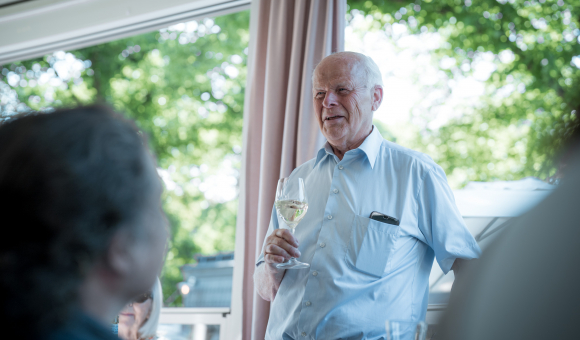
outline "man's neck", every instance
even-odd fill
[[[118,334],[120,338],[125,339],[138,339],[139,337],[139,325],[134,325],[134,326],[130,328],[126,327],[119,327],[119,332]]]
[[[374,127],[371,125],[370,129],[369,127],[369,132],[367,133],[361,138],[355,141],[350,143],[346,142],[342,146],[334,145],[329,141],[329,143],[332,148],[334,153],[339,159],[340,160],[342,160],[346,152],[358,148],[366,139],[372,132]]]

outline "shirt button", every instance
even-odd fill
[[[331,215],[329,215],[327,216],[328,220],[330,220],[334,217]]]
[[[342,170],[344,168],[342,167],[344,166],[340,165],[338,166],[339,170]]]
[[[311,302],[310,301],[306,301],[305,304],[306,306],[310,306],[311,304]]]
[[[317,270],[316,272],[315,270],[312,274],[313,276],[317,276],[318,274]]]
[[[323,242],[321,242],[320,245],[321,248],[323,248],[327,245]]]
[[[301,335],[302,337],[306,337],[307,334],[304,332],[302,332]]]
[[[340,191],[337,189],[335,189],[332,191],[336,194]]]

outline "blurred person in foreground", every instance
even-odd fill
[[[0,304],[0,317],[3,333],[16,335],[20,339],[118,339],[111,332],[111,322],[128,302],[152,287],[162,267],[167,237],[166,219],[161,209],[162,186],[152,157],[140,132],[133,123],[104,107],[94,106],[25,116],[5,122],[0,127],[0,219],[5,234],[0,240],[0,289],[4,296]]]
[[[156,339],[156,336],[163,299],[161,284],[158,278],[151,290],[134,298],[132,301],[123,308],[119,316],[118,337],[124,340],[145,340]]]
[[[481,251],[466,227],[456,205],[443,170],[428,156],[385,140],[372,123],[373,115],[383,100],[382,74],[372,59],[362,54],[351,52],[339,52],[324,58],[314,69],[312,98],[316,120],[327,142],[314,158],[296,168],[289,178],[303,178],[309,202],[308,211],[294,235],[281,224],[274,210],[254,276],[255,287],[260,296],[271,303],[266,339],[356,339],[377,340],[386,338],[385,323],[387,319],[417,322],[426,318],[429,277],[435,257],[445,273],[452,269],[457,270],[459,261],[477,258]],[[275,266],[293,256],[311,265],[310,269],[282,270]],[[380,220],[370,219],[373,212],[390,216]]]
[[[580,339],[578,323],[580,319],[580,296],[579,292],[580,272],[580,220],[578,216],[580,197],[580,125],[576,120],[577,125],[562,155],[565,168],[560,166],[561,181],[553,193],[537,206],[524,215],[486,250],[479,261],[465,271],[465,276],[454,287],[447,312],[441,323],[440,340],[481,340],[544,339]]]

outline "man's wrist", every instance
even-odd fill
[[[265,268],[268,273],[274,276],[277,274],[278,274],[283,271],[276,267],[277,264],[275,263],[267,263],[267,262],[265,263],[266,267]]]

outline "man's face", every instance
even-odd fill
[[[382,88],[378,102],[375,89],[368,88],[368,84],[363,67],[357,58],[345,56],[338,57],[330,56],[323,60],[316,69],[313,80],[314,109],[322,133],[332,146],[347,147],[364,139],[368,134],[372,125],[372,114],[378,107],[382,98]]]

